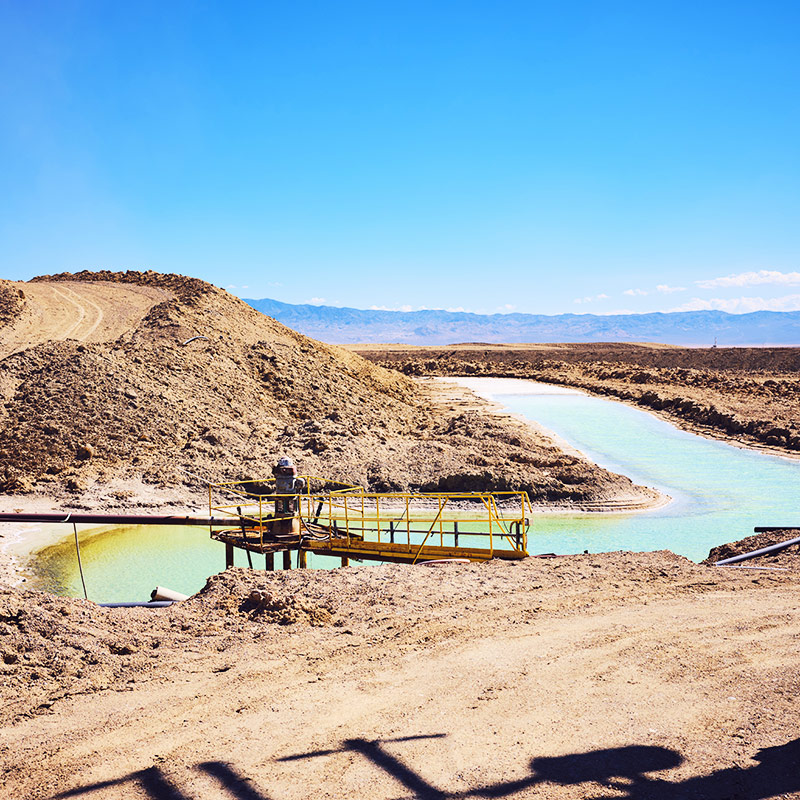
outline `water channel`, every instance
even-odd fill
[[[566,553],[669,549],[694,560],[703,560],[712,546],[750,536],[755,525],[788,525],[796,521],[796,501],[800,478],[800,461],[743,449],[688,433],[646,412],[620,403],[590,396],[574,390],[512,379],[463,379],[458,382],[499,403],[509,411],[538,423],[603,467],[626,475],[639,484],[653,487],[673,498],[668,504],[654,510],[632,513],[540,513],[532,517],[528,541],[528,551]],[[202,587],[207,577],[224,568],[223,546],[209,539],[206,529],[148,527],[85,530],[81,535],[81,548],[90,599],[101,601],[146,599],[156,583],[190,594]],[[83,596],[71,536],[40,551],[33,562],[38,586],[61,594]],[[324,568],[338,565],[338,560],[312,555],[310,566]],[[237,551],[237,566],[246,566],[246,554]]]

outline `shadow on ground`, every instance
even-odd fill
[[[451,792],[435,787],[415,769],[387,751],[385,745],[424,739],[444,738],[447,734],[433,734],[386,740],[350,739],[334,750],[314,751],[287,756],[278,760],[282,762],[292,762],[341,753],[357,753],[407,789],[410,797],[426,800],[455,800],[473,798],[509,798],[537,785],[586,785],[584,797],[590,800],[593,786],[611,788],[630,800],[676,800],[680,798],[706,800],[763,800],[800,791],[800,738],[779,746],[761,749],[753,758],[760,763],[745,769],[730,767],[709,774],[675,782],[649,776],[679,766],[684,760],[677,751],[661,747],[637,745],[552,757],[532,759],[530,776],[517,780],[476,787],[465,791]],[[104,789],[131,783],[138,784],[152,800],[193,800],[170,782],[156,766],[116,779],[84,786],[56,795],[58,799],[82,797]],[[197,764],[195,768],[216,779],[227,795],[237,800],[271,800],[268,796],[252,786],[251,781],[226,762],[212,761]]]

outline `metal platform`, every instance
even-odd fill
[[[424,561],[457,558],[479,561],[495,559],[518,560],[526,557],[529,502],[525,492],[403,493],[368,493],[361,487],[333,482],[311,476],[297,476],[304,491],[292,494],[277,494],[272,479],[216,484],[209,487],[209,517],[229,517],[231,528],[210,531],[211,537],[226,544],[226,566],[233,565],[233,550],[246,550],[250,564],[252,552],[266,556],[267,569],[274,568],[274,554],[284,552],[284,567],[291,565],[288,554],[296,550],[298,566],[306,566],[306,553],[336,557],[346,564],[350,559],[414,564]]]

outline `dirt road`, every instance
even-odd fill
[[[0,329],[0,358],[47,341],[71,339],[87,342],[100,342],[111,341],[136,325],[155,304],[172,296],[168,291],[154,287],[125,284],[73,282],[49,283],[18,283],[9,284],[23,292],[25,301],[22,315],[14,324]]]
[[[800,745],[795,694],[800,676],[797,574],[700,567],[668,553],[599,555],[509,564],[335,570],[321,580],[312,571],[257,576],[237,569],[220,578],[214,590],[166,612],[94,611],[97,642],[114,630],[101,655],[86,632],[81,694],[61,675],[62,699],[43,700],[33,715],[2,731],[6,796],[120,798],[236,798],[247,800],[317,798],[619,797],[642,798],[800,797]],[[246,599],[256,584],[271,592],[271,609],[294,597],[334,612],[330,625],[280,624],[282,612],[259,614]],[[102,679],[91,690],[93,668]]]

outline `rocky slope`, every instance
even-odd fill
[[[72,338],[50,339],[2,358],[0,369],[0,492],[84,493],[99,487],[117,487],[99,498],[105,505],[127,501],[124,483],[138,481],[167,490],[201,488],[195,474],[212,481],[266,476],[279,455],[292,455],[303,472],[383,490],[527,489],[535,501],[596,501],[619,495],[647,500],[651,495],[579,458],[560,452],[552,443],[518,423],[488,414],[435,403],[427,389],[403,375],[377,367],[353,353],[309,339],[264,316],[227,292],[196,279],[153,273],[84,273],[41,277],[33,284],[10,284],[9,291],[48,285],[68,294],[82,318],[99,300],[87,290],[99,282],[109,288],[98,318],[114,318],[113,297],[129,286],[150,289],[149,310],[121,333],[112,324],[101,342],[96,323],[82,341]],[[24,308],[10,309],[6,333],[24,316]]]

